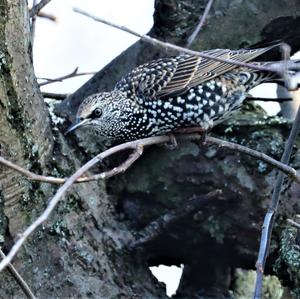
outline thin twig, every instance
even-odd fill
[[[287,219],[287,223],[288,222],[293,226],[299,229],[300,229],[300,224],[299,223],[294,221],[295,220],[289,219]]]
[[[159,217],[146,226],[142,231],[138,233],[138,235],[135,240],[128,245],[128,248],[131,250],[148,242],[153,240],[159,236],[162,232],[172,224],[177,221],[181,219],[198,211],[202,207],[210,203],[212,199],[213,199],[222,194],[222,190],[215,190],[205,195],[199,196],[194,196],[190,199],[181,204],[176,208]]]
[[[268,67],[262,66],[255,64],[245,63],[230,59],[224,59],[206,54],[202,52],[195,51],[166,42],[163,42],[159,40],[146,35],[142,35],[124,26],[121,26],[103,19],[99,17],[94,16],[82,10],[77,8],[73,8],[74,12],[81,14],[90,18],[96,21],[118,29],[138,37],[142,40],[151,44],[159,47],[165,49],[170,49],[204,58],[220,62],[238,66],[250,68],[262,71],[271,72],[275,72],[281,74],[282,69],[280,61],[273,65]],[[299,66],[296,66],[291,62],[292,67],[296,68]]]
[[[93,181],[102,179],[106,179],[123,172],[127,169],[142,155],[143,151],[143,145],[137,144],[136,146],[136,150],[130,155],[126,161],[111,170],[90,176],[85,176],[77,179],[75,183],[81,183]],[[27,177],[33,181],[37,181],[54,184],[64,184],[68,178],[60,178],[48,176],[39,175],[29,171],[7,160],[0,156],[0,163],[12,169],[13,169]],[[123,147],[125,148],[120,147],[116,152],[125,150],[131,147]],[[113,150],[112,154],[115,153]]]
[[[63,100],[70,94],[62,94],[54,93],[46,92],[42,92],[43,97],[45,98],[49,98],[59,100]]]
[[[291,50],[290,46],[285,43],[282,43],[281,46],[282,55],[282,59],[284,62],[282,66],[282,77],[284,81],[285,87],[289,90],[290,81],[288,71],[288,61],[290,60],[290,56]]]
[[[275,167],[279,170],[280,170],[284,173],[289,175],[291,179],[295,180],[298,183],[300,183],[299,179],[300,177],[295,169],[283,163],[278,161],[263,153],[254,150],[244,146],[223,140],[215,138],[216,137],[207,137],[207,142],[212,144],[216,144],[220,147],[225,147],[239,152],[244,153],[267,163]]]
[[[284,175],[281,171],[277,176],[276,184],[274,189],[268,211],[265,216],[262,231],[257,263],[256,262],[257,274],[254,296],[254,299],[260,299],[262,295],[263,271],[264,273],[265,263],[268,255],[272,232],[274,224],[275,215],[278,207],[280,193],[284,179]],[[280,161],[286,165],[287,165],[289,161],[294,143],[299,131],[300,125],[300,106],[295,119],[287,142],[285,148],[284,152]]]
[[[51,0],[41,0],[38,4],[34,5],[30,10],[29,14],[31,18],[32,18],[37,15],[42,8],[48,4]]]
[[[40,11],[37,15],[39,17],[50,20],[51,21],[56,22],[56,16],[43,12]]]
[[[30,178],[34,178],[36,180],[51,183],[63,183],[49,203],[47,207],[44,211],[20,236],[6,257],[0,264],[0,271],[11,261],[25,241],[35,229],[47,219],[59,201],[70,187],[76,182],[80,182],[94,180],[94,177],[82,177],[89,169],[97,163],[117,152],[129,149],[136,151],[124,163],[112,170],[102,174],[96,175],[98,179],[101,178],[106,178],[124,171],[141,155],[144,147],[156,144],[170,142],[171,138],[170,136],[159,136],[157,137],[150,137],[134,141],[124,143],[111,148],[99,154],[85,164],[79,169],[68,179],[63,179],[51,177],[45,177],[34,174],[0,157],[0,163],[17,171]],[[240,145],[212,137],[207,137],[207,142],[209,143],[216,144],[221,147],[226,147],[250,155],[268,163],[279,169],[285,173],[289,174],[291,178],[300,183],[300,178],[297,174],[296,170],[288,166],[283,164],[264,154]],[[178,135],[177,140],[198,140],[202,137],[198,134],[194,134],[186,135]]]
[[[32,15],[31,24],[31,28],[30,26],[31,33],[32,45],[34,41],[35,29],[36,15],[34,15],[33,17]],[[33,0],[33,7],[37,5],[36,4],[37,0]]]
[[[208,144],[213,144],[243,153],[265,162],[283,172],[296,182],[300,184],[300,177],[295,169],[280,162],[267,155],[244,146],[220,139],[214,137],[208,136],[207,141]],[[11,162],[0,156],[0,164],[12,169],[20,173],[33,181],[37,181],[54,184],[63,184],[68,178],[60,178],[49,176],[45,176],[33,173]],[[139,152],[142,152],[141,148],[149,145],[165,143],[169,141],[169,136],[158,136],[156,137],[150,137],[134,141],[121,144],[111,148],[109,150],[112,154],[129,149],[133,149],[138,148]],[[112,170],[98,174],[78,178],[75,183],[82,183],[101,179],[105,179],[112,176],[110,174]],[[123,171],[123,165],[131,164],[135,161],[136,153],[131,156],[122,164],[113,170],[115,172],[114,175]],[[189,135],[185,134],[176,136],[178,141],[191,140],[198,140],[202,138],[197,134]],[[102,153],[102,154],[106,155],[107,150]]]
[[[78,73],[78,67],[76,67],[71,73],[57,78],[52,79],[48,78],[39,78],[37,79],[46,80],[46,82],[39,83],[39,86],[45,86],[45,85],[57,82],[60,82],[64,80],[80,76],[90,75],[94,75],[96,73],[94,72],[84,72]]]
[[[66,192],[75,182],[79,178],[93,166],[107,157],[116,152],[116,148],[120,150],[124,149],[124,144],[115,147],[107,150],[99,154],[85,164],[80,168],[69,178],[65,182],[57,191],[53,198],[49,200],[47,207],[44,211],[23,233],[19,235],[19,239],[15,243],[8,254],[0,263],[0,272],[8,265],[19,250],[28,237],[32,234],[35,229],[45,221],[46,221],[60,200]],[[131,142],[127,148],[130,148],[136,151],[136,154],[132,155],[127,164],[128,168],[137,158],[137,154],[142,153],[143,147],[136,142]],[[124,162],[122,167],[119,172],[115,170],[114,174],[124,171]],[[169,140],[169,139],[168,135],[165,137]],[[113,175],[111,171],[109,174]]]
[[[140,158],[140,157],[143,153],[144,149],[144,146],[140,144],[137,144],[136,148],[132,154],[130,155],[128,159],[117,167],[113,168],[113,169],[91,177],[92,180],[107,179],[118,174],[125,172],[136,160]]]
[[[209,12],[211,8],[213,1],[214,0],[209,0],[205,8],[203,15],[200,17],[199,22],[197,26],[191,35],[188,39],[186,46],[187,48],[191,48],[190,47],[201,30],[203,26]]]
[[[292,101],[293,99],[289,97],[283,98],[272,98],[256,97],[250,97],[250,96],[246,98],[245,101],[255,101],[272,102],[282,103],[285,102]]]
[[[283,103],[292,101],[294,99],[290,98],[269,98],[253,97],[249,97],[251,96],[247,97],[245,101],[253,101],[270,102]],[[67,93],[60,93],[46,92],[42,91],[42,94],[44,98],[48,98],[58,100],[58,101],[63,100],[71,94]]]
[[[19,273],[14,266],[10,263],[7,266],[7,268],[10,273],[15,280],[21,288],[26,296],[31,299],[35,299],[36,298],[30,288],[26,282]],[[6,256],[0,248],[0,255],[3,260]]]

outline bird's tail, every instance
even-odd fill
[[[251,76],[250,82],[251,80],[253,87],[262,83],[276,83],[283,86],[287,85],[287,78],[292,78],[292,82],[291,86],[293,86],[292,89],[296,89],[300,88],[300,60],[290,60],[288,61],[278,61],[258,62],[254,62],[254,64],[275,70],[273,71],[258,71],[254,69],[247,69]]]
[[[261,65],[279,70],[276,72],[266,72],[264,75],[263,81],[267,83],[276,83],[281,85],[285,85],[286,83],[287,78],[292,78],[292,80],[294,80],[299,81],[293,83],[295,89],[296,89],[300,88],[300,60],[290,60],[286,61],[266,62],[262,62],[258,63]]]

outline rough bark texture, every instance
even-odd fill
[[[145,265],[145,261],[137,259],[122,249],[124,243],[131,239],[131,234],[119,220],[109,201],[103,183],[91,183],[76,186],[63,202],[58,207],[54,215],[30,239],[13,263],[31,287],[37,298],[135,298],[139,296],[150,298],[164,298],[165,294],[162,288],[155,287],[156,283]],[[58,131],[51,132],[51,125],[46,106],[38,89],[32,66],[30,46],[30,36],[26,1],[11,1],[0,1],[1,13],[0,33],[1,37],[0,125],[0,133],[1,155],[14,162],[36,172],[65,176],[69,175],[84,162],[77,159],[76,146],[69,145]],[[11,170],[1,167],[0,179],[1,211],[1,240],[4,250],[8,250],[16,237],[43,211],[48,199],[58,187],[29,182]],[[5,271],[0,274],[0,298],[23,298],[23,294],[10,275]]]
[[[229,291],[235,289],[237,268],[253,269],[257,253],[260,227],[274,183],[275,171],[270,167],[249,157],[212,147],[204,148],[192,143],[184,143],[173,151],[163,147],[151,147],[125,175],[111,179],[106,186],[101,182],[75,185],[44,226],[31,237],[13,262],[39,298],[165,298],[164,288],[150,275],[148,265],[184,263],[185,267],[178,292],[179,298],[231,298]],[[37,86],[32,66],[26,1],[1,0],[0,5],[0,131],[1,155],[36,172],[62,176],[69,175],[93,154],[105,147],[105,143],[89,139],[86,130],[79,131],[77,135],[66,139],[60,133],[49,120],[47,111]],[[289,39],[295,51],[299,48],[299,39],[296,35],[300,14],[298,1],[237,1],[216,0],[206,25],[195,44],[196,49],[223,47],[234,48],[281,38]],[[9,170],[0,167],[0,240],[8,250],[13,240],[44,208],[48,198],[57,190],[55,186],[32,183]],[[281,119],[268,117],[260,110],[250,106],[228,123],[213,130],[215,135],[249,146],[280,159],[290,125]],[[299,187],[288,181],[285,187],[266,272],[277,275],[289,290],[299,290],[297,231],[287,227],[285,219],[299,213]],[[150,59],[169,54],[138,41],[55,109],[58,113],[72,119],[79,104],[84,97],[97,91],[110,89],[119,78],[133,67]],[[151,35],[182,45],[193,30],[207,1],[186,0],[178,1],[156,0],[155,7],[154,24]],[[157,238],[133,251],[126,250],[127,243],[151,221],[195,195],[200,195],[216,189],[223,189],[222,199],[217,199],[197,213],[173,224]],[[0,298],[24,296],[12,279],[5,271],[0,276]],[[300,169],[299,138],[292,159],[292,166]],[[123,157],[116,157],[113,162],[117,163]]]

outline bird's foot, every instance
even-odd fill
[[[175,133],[185,134],[198,133],[200,136],[200,140],[199,145],[201,146],[205,146],[207,143],[207,130],[204,129],[200,127],[189,127],[187,128],[180,128],[175,131]]]
[[[207,144],[207,137],[208,135],[207,130],[205,130],[201,133],[200,140],[200,146],[206,146]]]
[[[176,138],[174,134],[170,133],[169,135],[168,133],[169,139],[170,139],[168,143],[166,144],[168,148],[172,150],[177,148],[178,146],[178,144]]]

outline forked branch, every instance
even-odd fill
[[[150,137],[142,139],[121,144],[104,151],[101,155],[107,157],[118,152],[130,149],[134,150],[133,154],[122,164],[111,170],[98,174],[87,176],[78,177],[74,183],[82,183],[101,179],[105,179],[125,171],[129,167],[141,156],[144,147],[156,144],[160,144],[168,142],[170,137],[168,136],[158,136],[156,137]],[[207,136],[207,143],[221,147],[226,148],[246,154],[264,162],[288,175],[291,179],[300,184],[300,177],[295,169],[265,154],[241,145],[210,136]],[[17,165],[0,156],[0,164],[1,164],[18,172],[25,176],[30,180],[54,184],[63,184],[68,178],[60,178],[36,174]],[[191,140],[200,140],[201,136],[197,134],[190,134],[192,135],[183,134],[176,137],[178,141]],[[110,154],[106,154],[108,151]]]
[[[0,159],[0,163],[15,170],[32,179],[52,183],[63,184],[58,190],[52,199],[50,199],[47,207],[44,211],[20,236],[6,257],[0,262],[0,271],[9,264],[20,248],[33,231],[47,219],[58,203],[70,187],[77,182],[85,182],[97,179],[104,179],[125,171],[129,167],[140,157],[143,152],[143,148],[150,145],[170,142],[171,138],[170,136],[160,136],[156,137],[151,137],[125,143],[113,147],[99,154],[85,164],[79,169],[69,178],[65,179],[50,177],[45,177],[34,174],[9,162],[3,158]],[[286,173],[297,182],[300,183],[300,178],[297,174],[296,170],[283,164],[264,154],[250,149],[246,147],[232,143],[212,137],[208,137],[207,142],[211,144],[216,144],[221,147],[231,148],[231,149],[242,152],[268,163]],[[92,176],[83,176],[90,168],[99,162],[115,153],[126,150],[132,149],[133,153],[123,164],[107,172]],[[198,134],[193,134],[189,135],[185,134],[178,136],[177,140],[198,140],[202,137]]]
[[[31,8],[29,13],[31,18],[36,16],[40,11],[43,8],[52,0],[42,0],[37,4],[35,5]]]
[[[39,85],[40,87],[49,84],[57,82],[62,82],[64,80],[80,76],[93,75],[96,73],[94,72],[83,72],[79,73],[78,71],[78,67],[76,67],[72,72],[66,75],[56,78],[52,79],[48,78],[39,78],[37,79],[45,80],[45,82],[39,83]]]

